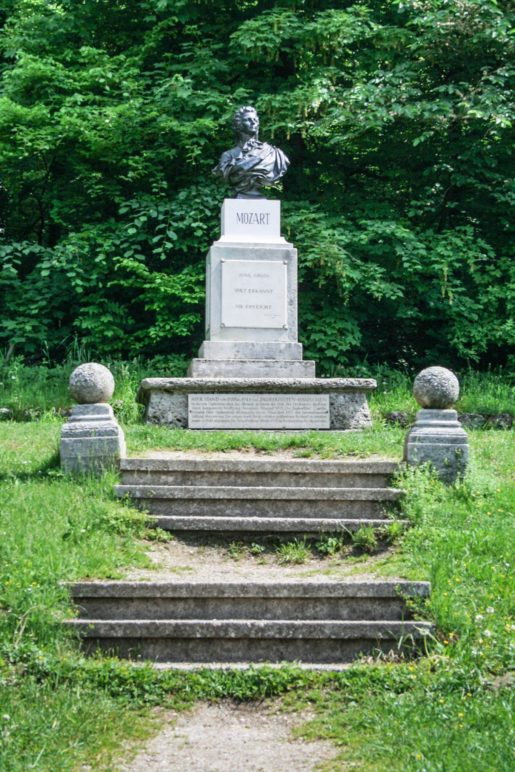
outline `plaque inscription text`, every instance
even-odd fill
[[[221,325],[227,327],[262,328],[282,328],[286,327],[287,267],[282,261],[226,260],[221,262]]]
[[[326,429],[330,428],[329,403],[329,396],[322,394],[295,394],[241,393],[239,394],[189,394],[188,399],[188,426],[192,429],[237,428],[260,429]]]

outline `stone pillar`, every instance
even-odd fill
[[[114,380],[110,371],[101,364],[87,363],[76,368],[70,376],[70,393],[79,404],[73,407],[69,421],[62,427],[60,448],[61,466],[66,473],[97,473],[107,468],[116,466],[120,458],[126,455],[125,442],[123,431],[115,419],[112,408],[108,403],[114,391]]]
[[[302,345],[298,341],[297,316],[297,250],[281,236],[280,200],[260,199],[224,199],[221,215],[221,237],[212,244],[207,257],[206,274],[206,337],[200,348],[198,358],[192,359],[187,375],[196,378],[315,378],[315,362],[303,360]]]
[[[452,372],[442,367],[430,367],[420,372],[414,381],[413,394],[422,409],[418,411],[415,424],[406,436],[404,460],[411,465],[430,463],[438,476],[444,483],[451,484],[464,475],[468,463],[469,447],[467,435],[458,420],[457,413],[452,407],[459,397],[459,381]]]

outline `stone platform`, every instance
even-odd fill
[[[329,379],[309,378],[148,378],[141,382],[137,398],[145,407],[145,422],[180,428],[201,429],[258,429],[285,430],[289,429],[358,430],[371,426],[371,417],[366,395],[377,387],[374,379],[340,378]]]

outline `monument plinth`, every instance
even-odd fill
[[[280,204],[278,200],[254,199],[226,199],[223,204],[221,218],[221,236],[211,247],[207,256],[206,277],[206,338],[200,349],[198,358],[192,361],[188,373],[191,377],[273,377],[315,377],[315,362],[302,360],[302,346],[298,341],[297,308],[297,251],[280,234]]]
[[[254,109],[247,107],[237,111],[234,122],[238,144],[222,155],[214,173],[224,178],[233,188],[234,197],[225,199],[221,211],[221,234],[209,250],[206,263],[206,313],[205,338],[184,379],[151,378],[141,382],[138,399],[146,405],[145,418],[148,422],[195,429],[236,428],[277,429],[360,429],[371,424],[366,394],[377,385],[370,379],[316,379],[315,361],[303,361],[302,346],[298,341],[297,304],[297,251],[281,234],[280,201],[262,197],[261,186],[273,184],[286,173],[289,161],[281,150],[258,140],[259,119]]]

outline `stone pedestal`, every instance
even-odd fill
[[[186,379],[150,378],[141,383],[138,398],[146,407],[145,418],[146,422],[193,429],[293,429],[349,430],[362,429],[372,424],[366,394],[377,385],[370,379],[316,379],[315,362],[302,360],[302,346],[298,341],[297,314],[297,251],[280,234],[280,202],[263,199],[226,199],[222,207],[221,236],[211,247],[207,258],[206,281],[206,337],[200,348],[198,358],[192,359]]]
[[[61,467],[66,473],[94,473],[116,465],[121,457],[125,456],[125,443],[123,431],[116,421],[111,406],[104,403],[95,403],[77,405],[73,407],[69,420],[62,428],[60,445]]]
[[[453,409],[420,409],[417,414],[415,424],[407,436],[405,446],[405,460],[411,465],[420,465],[426,463],[430,463],[442,481],[446,483],[452,483],[463,476],[468,463],[469,453],[469,447],[467,435],[457,418],[457,412]]]
[[[302,346],[298,341],[297,314],[297,250],[280,235],[280,202],[276,200],[226,199],[222,207],[220,239],[214,242],[208,253],[206,271],[206,338],[200,349],[198,358],[193,359],[188,372],[191,377],[252,378],[315,378],[315,362],[302,362]]]
[[[175,427],[201,429],[285,429],[359,430],[372,425],[366,394],[377,386],[373,379],[280,379],[249,378],[229,379],[193,378],[149,378],[141,382],[137,400],[145,405],[145,420],[149,423],[163,424]]]

